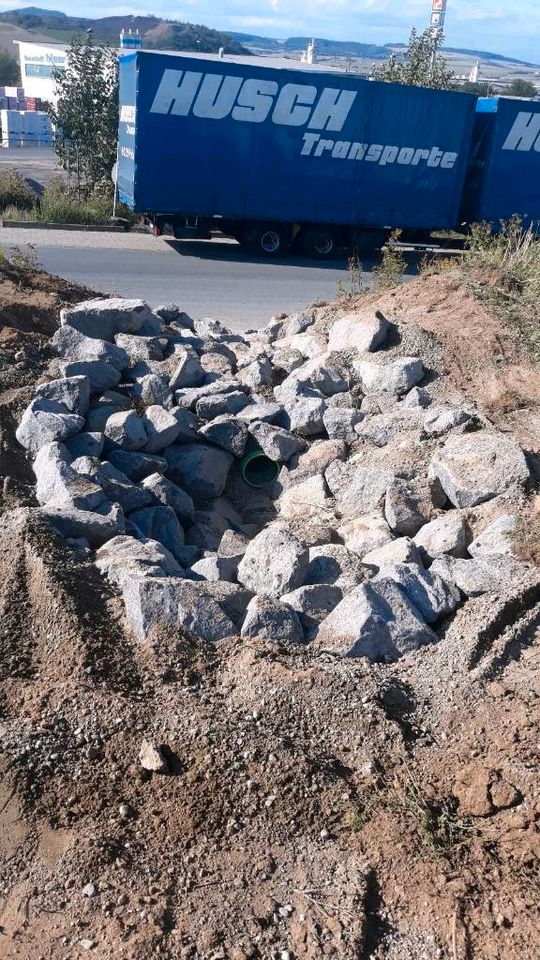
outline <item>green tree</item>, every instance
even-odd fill
[[[67,52],[65,70],[54,73],[58,97],[56,105],[49,105],[48,112],[56,127],[55,149],[63,167],[75,177],[79,195],[89,193],[99,181],[109,180],[116,157],[118,118],[118,66],[116,49],[105,45],[95,45],[92,35],[88,34],[83,38],[74,38]]]
[[[3,51],[0,51],[0,85],[18,86],[20,82],[20,71],[18,61],[13,57]]]
[[[489,81],[466,81],[458,87],[460,91],[473,94],[482,97],[494,96],[495,88]]]
[[[538,96],[538,91],[534,83],[530,81],[522,79],[516,79],[504,90],[504,95],[511,97],[522,98],[529,98],[534,99]]]
[[[439,31],[435,32],[430,27],[420,34],[413,28],[411,32],[407,46],[402,54],[392,53],[388,60],[374,70],[373,79],[381,81],[440,89],[453,89],[453,74],[440,52],[443,40],[443,34]]]

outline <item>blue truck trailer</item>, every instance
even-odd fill
[[[380,239],[385,230],[397,227],[427,230],[453,227],[457,221],[466,173],[475,114],[475,98],[464,94],[367,81],[351,75],[304,69],[266,67],[248,58],[221,58],[140,51],[120,56],[119,197],[133,209],[145,214],[158,229],[167,224],[178,230],[187,222],[219,227],[262,253],[274,254],[293,244],[319,256],[329,255],[336,244],[357,242],[359,237]]]

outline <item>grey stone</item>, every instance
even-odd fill
[[[389,323],[380,311],[375,311],[369,307],[355,312],[346,314],[335,321],[329,331],[328,346],[329,351],[355,350],[361,353],[373,351],[383,344],[391,327]]]
[[[433,623],[448,616],[455,611],[461,600],[461,596],[455,584],[444,579],[433,570],[427,571],[419,564],[403,562],[387,566],[372,582],[376,583],[383,578],[388,578],[398,585],[408,599],[427,623]]]
[[[307,310],[296,314],[289,318],[284,325],[286,338],[303,332],[313,325],[316,316],[312,310]]]
[[[450,434],[441,450],[436,453],[432,460],[431,467],[448,498],[458,508],[471,507],[488,500],[511,489],[521,490],[529,478],[529,470],[522,450],[514,440],[500,432],[484,430],[468,434]]]
[[[393,661],[423,646],[437,641],[437,636],[425,623],[417,610],[393,580],[386,578],[378,582],[363,584],[356,588],[343,599],[320,625],[315,644],[316,648],[349,657],[365,657],[372,661]]]
[[[220,352],[213,350],[203,353],[199,360],[206,379],[218,380],[222,377],[231,377],[234,373],[236,369],[236,363],[234,353],[231,357],[225,356]]]
[[[96,457],[80,457],[72,463],[71,468],[88,477],[102,488],[109,501],[119,503],[126,514],[145,507],[152,503],[153,498],[150,492],[137,486],[123,473],[108,461],[100,462]]]
[[[273,377],[273,367],[270,361],[267,357],[263,357],[254,361],[240,369],[237,375],[238,380],[243,384],[253,390],[257,390],[262,387],[272,385]]]
[[[152,318],[152,313],[148,305],[141,300],[117,298],[96,299],[83,302],[73,307],[65,308],[61,311],[60,320],[62,326],[68,325],[87,336],[112,341],[117,333],[137,333],[144,324]]]
[[[304,436],[313,436],[322,433],[324,429],[323,417],[327,407],[324,399],[312,396],[301,396],[291,402],[282,413],[281,424],[290,430]]]
[[[383,516],[379,512],[358,516],[339,527],[338,532],[346,547],[356,553],[361,557],[392,541],[392,534]]]
[[[203,339],[230,334],[231,331],[223,324],[219,320],[212,318],[202,318],[194,321],[194,328],[196,333]]]
[[[304,361],[303,355],[297,350],[286,348],[281,348],[283,349],[273,351],[273,363],[275,368],[283,370],[288,374],[289,374],[303,365]]]
[[[143,376],[134,383],[130,388],[130,392],[131,396],[146,408],[151,406],[158,405],[163,407],[168,410],[171,409],[174,403],[174,397],[166,379],[163,375],[155,373],[150,373]]]
[[[309,560],[308,550],[301,541],[282,525],[276,523],[264,529],[249,544],[238,568],[238,581],[255,593],[268,595],[277,598],[304,584]]]
[[[434,559],[446,554],[457,557],[464,557],[466,552],[467,530],[463,516],[458,510],[451,510],[425,524],[414,537],[414,541],[419,550],[422,559]]]
[[[189,526],[193,523],[195,512],[193,501],[187,493],[175,484],[158,473],[155,473],[142,480],[142,487],[150,493],[156,503],[160,503],[173,509],[183,527]]]
[[[182,408],[175,408],[170,411],[175,418],[179,426],[179,432],[176,440],[176,444],[184,444],[194,442],[198,439],[198,433],[200,425],[196,416],[189,410]]]
[[[104,446],[104,435],[100,432],[82,432],[66,440],[65,445],[73,459],[83,456],[100,457]]]
[[[182,567],[188,569],[201,558],[201,552],[199,548],[193,545],[185,544],[184,547],[178,549],[177,554],[177,558]]]
[[[113,414],[109,417],[105,425],[104,430],[106,445],[109,449],[118,448],[132,452],[139,451],[147,445],[148,440],[143,421],[134,411],[122,411]]]
[[[296,350],[301,353],[304,359],[312,359],[327,349],[326,340],[323,334],[313,330],[309,330],[302,333],[287,337],[282,338],[274,342],[274,346],[275,350]]]
[[[229,529],[224,532],[220,541],[217,551],[218,557],[226,558],[235,561],[237,567],[245,553],[250,541],[246,535],[235,530]]]
[[[310,443],[305,452],[295,456],[281,472],[279,477],[280,481],[285,487],[298,483],[307,478],[316,475],[324,475],[328,467],[337,459],[345,458],[347,451],[346,444],[340,440],[316,439]]]
[[[175,303],[168,303],[155,307],[153,312],[167,324],[177,320],[180,315],[180,308]],[[188,328],[193,329],[193,320]],[[182,316],[187,317],[187,313]]]
[[[513,540],[517,519],[515,514],[504,514],[485,528],[471,543],[468,548],[469,554],[475,558],[482,558],[494,555],[513,555]]]
[[[306,584],[332,584],[341,588],[344,593],[348,592],[366,579],[367,569],[363,564],[358,555],[340,544],[329,543],[309,548],[309,563],[305,578]]]
[[[285,379],[280,386],[280,393],[284,396],[288,394],[291,387],[297,384],[308,386],[320,392],[323,396],[328,397],[349,390],[349,379],[335,356],[330,353],[324,353],[305,362]]]
[[[112,582],[121,586],[130,580],[141,577],[165,577],[169,576],[180,577],[184,576],[184,571],[173,556],[161,543],[150,539],[143,542],[129,536],[117,536],[110,540],[96,552],[95,562],[100,572]]]
[[[237,584],[226,581],[216,581],[211,583],[206,581],[198,581],[200,589],[205,590],[212,599],[218,602],[221,608],[224,612],[237,627],[240,628],[244,620],[249,602],[253,599],[254,594]]]
[[[155,473],[164,474],[168,467],[167,462],[164,457],[142,453],[136,453],[118,449],[114,449],[109,452],[108,457],[109,461],[133,481],[138,482]]]
[[[479,558],[465,559],[446,556],[437,558],[430,568],[430,572],[439,575],[447,582],[453,583],[466,597],[473,597],[488,593],[507,595],[513,584],[519,582],[524,573],[525,567],[508,555],[492,555]]]
[[[323,425],[330,439],[338,439],[343,440],[348,443],[353,443],[357,438],[357,434],[354,427],[363,420],[363,415],[359,410],[348,407],[344,408],[334,407],[328,407],[323,416]]]
[[[90,400],[90,381],[85,377],[72,377],[61,379],[52,380],[37,386],[35,392],[38,398],[52,401],[62,404],[69,411],[84,417],[88,412]]]
[[[365,393],[379,393],[384,392],[397,396],[406,393],[424,377],[424,369],[421,359],[414,357],[402,357],[386,363],[379,363],[367,360],[359,360],[354,362],[354,367],[360,376]]]
[[[176,365],[169,382],[171,389],[176,390],[188,387],[197,387],[203,385],[205,378],[205,371],[201,364],[198,354],[193,348],[186,346],[175,350],[174,357]]]
[[[238,392],[239,383],[236,379],[227,380],[222,378],[217,381],[206,383],[199,387],[187,388],[175,391],[175,398],[178,406],[187,409],[194,409],[200,399],[232,392]]]
[[[202,397],[196,402],[196,409],[197,415],[206,420],[212,420],[219,416],[226,414],[238,414],[249,402],[248,397],[242,392],[238,390],[220,394],[216,394],[212,396]]]
[[[130,361],[130,366],[135,366],[138,362],[157,361],[163,360],[163,342],[159,336],[144,336],[121,333],[116,335],[115,340],[116,344],[125,351]]]
[[[238,416],[243,420],[249,423],[256,422],[262,422],[274,424],[282,416],[283,408],[278,402],[263,402],[259,401],[243,408]]]
[[[180,557],[180,552],[185,543],[184,532],[173,509],[167,506],[159,505],[137,510],[130,514],[129,520],[138,533],[146,538],[158,541],[176,557]]]
[[[145,640],[152,629],[161,624],[180,627],[199,638],[208,641],[217,641],[236,633],[236,627],[205,588],[204,582],[198,583],[183,579],[166,577],[135,579],[124,584],[123,593],[127,619],[137,639]]]
[[[45,504],[50,501],[65,502],[80,510],[93,511],[106,499],[103,491],[100,486],[77,473],[69,464],[70,457],[69,452],[63,444],[56,442],[52,442],[41,447],[37,454],[33,467],[36,478],[36,494],[39,504]]]
[[[227,451],[236,457],[242,457],[244,453],[248,437],[248,429],[246,423],[234,416],[226,415],[217,417],[208,424],[202,427],[199,432],[204,439]]]
[[[66,502],[59,502],[52,500],[39,509],[39,514],[47,519],[53,528],[64,538],[75,539],[83,538],[89,542],[92,547],[98,547],[115,537],[119,532],[118,524],[112,517],[102,515],[98,513],[79,509]]]
[[[249,432],[268,458],[278,462],[288,462],[296,454],[305,450],[307,446],[306,441],[283,429],[272,424],[260,421],[250,423]]]
[[[37,453],[44,445],[52,442],[65,440],[79,432],[85,425],[84,418],[68,411],[66,407],[52,400],[37,398],[26,408],[15,434],[19,443],[32,454]]]
[[[241,636],[252,638],[256,637],[273,642],[285,642],[297,644],[304,644],[304,632],[298,614],[288,606],[276,599],[264,596],[255,596],[249,603],[241,631]]]
[[[144,739],[142,742],[139,753],[139,763],[145,770],[156,773],[167,773],[169,768],[167,760],[162,751],[161,747],[155,742]]]
[[[417,547],[409,537],[400,537],[387,543],[382,546],[372,550],[362,557],[362,562],[367,565],[375,567],[378,569],[386,569],[387,566],[398,563],[411,564],[419,564],[421,560]]]
[[[281,602],[291,607],[298,615],[306,640],[312,640],[316,636],[319,625],[337,605],[343,598],[343,590],[334,584],[317,584],[303,586],[281,597]]]
[[[59,365],[59,370],[64,378],[78,377],[80,376],[88,378],[91,392],[95,394],[100,394],[108,389],[113,388],[120,382],[121,376],[120,372],[116,367],[109,363],[101,360],[73,361],[62,361]]]
[[[304,518],[316,516],[323,517],[332,507],[332,502],[328,495],[328,490],[323,476],[315,475],[287,488],[282,494],[279,503],[279,508],[281,516],[289,519],[297,517]]]
[[[385,497],[387,488],[395,480],[395,473],[382,466],[364,466],[365,457],[360,458],[351,458],[347,463],[337,459],[330,464],[325,471],[325,478],[331,492],[335,498],[344,517],[353,517],[359,513],[373,510]]]
[[[427,437],[431,438],[443,436],[451,430],[469,423],[471,419],[471,414],[464,409],[441,406],[430,407],[424,417],[423,434]]]
[[[414,387],[403,397],[402,402],[403,406],[413,408],[420,408],[424,409],[430,405],[432,401],[432,397],[426,389],[421,387]]]
[[[362,440],[367,441],[378,447],[384,447],[392,441],[400,439],[406,431],[418,430],[418,439],[420,439],[423,417],[421,410],[402,408],[398,407],[390,412],[368,416],[359,424],[355,428],[356,433]]]
[[[61,326],[55,333],[51,339],[51,343],[58,354],[66,359],[74,361],[93,361],[98,360],[111,365],[119,371],[123,371],[129,367],[129,358],[126,352],[115,344],[97,338],[86,336],[70,326]]]
[[[150,454],[158,452],[175,442],[180,431],[180,425],[174,415],[161,406],[155,405],[148,406],[142,419],[143,427],[147,437],[147,442],[144,448],[145,452]]]
[[[196,500],[210,500],[221,495],[226,485],[228,474],[234,458],[231,454],[219,448],[203,443],[194,443],[181,446],[174,445],[166,449],[165,454],[168,464],[168,477],[185,490]]]
[[[234,559],[214,555],[205,557],[193,564],[191,568],[192,573],[205,580],[211,582],[223,581],[236,582],[238,564]]]
[[[384,512],[388,524],[394,533],[400,536],[408,536],[413,537],[425,523],[426,519],[420,511],[418,500],[405,480],[397,477],[386,489]]]

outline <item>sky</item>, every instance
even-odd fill
[[[424,27],[429,20],[432,0],[176,0],[154,0],[153,14],[207,25],[218,29],[260,34],[280,38],[305,35],[363,42],[385,43],[406,41],[411,26]],[[447,0],[446,45],[487,50],[540,63],[540,3],[536,0]],[[149,13],[150,0],[118,0],[94,0],[90,8],[85,0],[0,0],[0,10],[33,5],[82,16],[100,16]]]

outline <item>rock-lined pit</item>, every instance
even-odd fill
[[[128,620],[136,637],[144,641],[158,624],[174,624],[210,642],[235,634],[304,644],[345,656],[390,661],[438,639],[438,627],[470,596],[497,591],[528,571],[511,554],[517,506],[530,477],[523,450],[468,403],[458,403],[434,363],[428,338],[405,331],[371,308],[329,317],[322,309],[272,321],[265,329],[239,336],[213,320],[194,321],[172,304],[153,311],[141,300],[91,300],[64,310],[52,343],[59,356],[21,419],[16,437],[32,457],[40,512],[76,551],[92,551],[98,569],[122,590]],[[256,448],[279,465],[278,479],[257,489],[242,479],[242,457]]]

